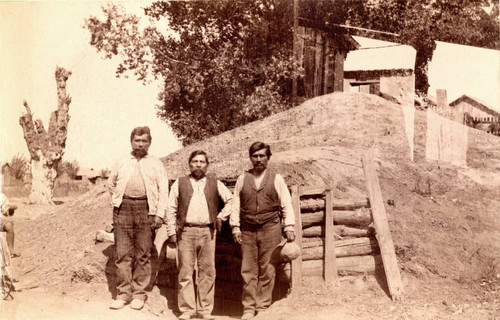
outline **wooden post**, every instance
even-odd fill
[[[446,89],[436,89],[437,103],[438,107],[441,108],[442,111],[448,113],[449,111],[449,106],[447,100],[447,93]]]
[[[328,283],[334,283],[337,279],[337,270],[335,250],[335,236],[333,228],[334,223],[333,219],[332,200],[332,194],[331,190],[327,190],[325,198],[325,236],[324,255],[325,259],[324,264],[324,280]]]
[[[299,189],[297,185],[293,185],[291,188],[292,205],[293,207],[295,218],[295,225],[294,229],[295,235],[295,241],[299,247],[302,248],[302,227],[300,205],[300,196]],[[293,288],[300,285],[302,277],[302,254],[300,254],[299,257],[291,262],[292,283],[291,286],[293,293]]]
[[[379,245],[388,286],[392,300],[398,300],[402,299],[403,291],[403,287],[399,269],[395,253],[394,246],[390,232],[388,221],[385,209],[378,179],[373,163],[372,157],[368,155],[364,155],[362,158],[362,163],[366,179],[367,186],[372,212],[376,236]]]

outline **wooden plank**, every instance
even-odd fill
[[[292,100],[293,106],[297,106],[298,88],[298,69],[299,65],[298,64],[299,56],[302,55],[302,52],[299,52],[300,48],[298,42],[299,44],[298,25],[298,0],[293,0],[293,67],[294,73],[292,85]]]
[[[300,207],[300,196],[299,189],[297,185],[292,185],[291,190],[292,204],[295,216],[295,225],[294,229],[295,233],[295,241],[301,249],[302,245],[302,227]],[[301,255],[296,259],[291,262],[292,278],[291,288],[293,294],[293,287],[299,286],[301,282],[302,276],[302,257]],[[299,292],[296,289],[295,292]]]
[[[315,188],[317,189],[313,189],[301,190],[301,192],[300,196],[323,196],[325,193],[325,188]]]
[[[380,255],[366,255],[362,256],[341,257],[336,259],[337,265],[337,269],[339,273],[346,273],[350,274],[363,273],[373,273],[377,268],[382,267],[382,259]],[[314,276],[323,276],[323,260],[310,260],[303,262],[303,277]]]
[[[333,227],[334,221],[332,207],[332,194],[331,190],[327,190],[325,197],[325,234],[324,257],[325,257],[324,278],[327,283],[334,283],[337,279],[337,270],[335,250],[335,233]]]
[[[315,34],[315,55],[314,62],[315,60],[314,67],[314,83],[313,81],[314,89],[314,96],[318,96],[322,94],[322,90],[323,60],[323,56],[324,52],[323,47],[323,40],[320,32],[316,31]]]
[[[343,90],[343,81],[344,75],[343,77],[344,69],[344,62],[345,56],[339,49],[335,50],[334,65],[334,87],[333,91],[336,92],[342,92]]]
[[[380,249],[386,277],[389,290],[392,300],[401,300],[403,293],[403,287],[400,272],[395,253],[394,246],[390,232],[387,216],[385,209],[378,179],[373,163],[373,158],[368,153],[362,157],[362,163],[366,179],[367,188],[369,195],[376,234]]]

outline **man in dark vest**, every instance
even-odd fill
[[[282,221],[284,226],[284,231],[287,241],[291,242],[295,240],[294,227],[294,214],[291,201],[291,197],[284,179],[271,169],[266,168],[271,155],[270,146],[262,142],[254,142],[249,149],[249,155],[253,168],[238,177],[235,187],[230,222],[233,232],[234,241],[242,245],[242,261],[241,272],[243,280],[243,288],[242,301],[244,312],[241,319],[252,319],[255,314],[268,308],[271,303],[275,279],[276,267],[275,263],[271,262],[271,254],[280,242],[282,237]]]
[[[213,319],[212,313],[214,301],[215,271],[215,227],[219,230],[223,220],[227,220],[230,213],[230,202],[232,198],[232,194],[223,183],[210,176],[206,176],[209,161],[206,153],[202,150],[192,151],[188,161],[191,174],[176,180],[172,186],[167,207],[166,222],[170,242],[177,242],[178,246],[179,269],[178,280],[179,284],[178,299],[178,306],[181,313],[179,319],[189,319],[198,313],[205,319]],[[197,290],[196,295],[193,283],[193,272],[196,264],[197,268]],[[218,214],[219,198],[223,201],[225,205],[223,210]]]

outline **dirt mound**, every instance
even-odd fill
[[[80,196],[72,198],[66,198],[56,201],[57,205],[52,207],[35,205],[19,204],[19,212],[16,213],[17,237],[22,255],[16,263],[20,264],[18,275],[24,281],[42,287],[57,285],[62,283],[69,284],[81,282],[104,282],[106,278],[106,268],[108,257],[112,254],[112,250],[106,250],[111,245],[103,243],[95,243],[94,239],[97,229],[103,229],[112,221],[111,208],[108,191],[102,186],[96,186],[86,193]]]
[[[499,185],[491,182],[500,176],[500,137],[469,137],[468,168],[459,168],[422,160],[410,161],[410,151],[405,133],[403,112],[400,106],[373,95],[357,94],[331,94],[310,100],[295,108],[191,145],[163,159],[170,179],[188,173],[187,158],[194,149],[202,149],[208,152],[211,163],[208,170],[220,177],[235,177],[250,166],[247,151],[250,144],[257,140],[269,143],[273,153],[270,164],[281,173],[289,184],[297,184],[304,187],[331,187],[336,198],[351,198],[366,197],[365,181],[360,158],[369,149],[373,149],[384,200],[394,200],[386,208],[407,295],[417,300],[424,300],[433,294],[437,300],[444,289],[455,297],[467,296],[473,302],[499,303],[494,293],[499,291],[499,282],[500,222],[498,218],[500,193]],[[109,262],[112,252],[109,244],[94,244],[96,230],[101,229],[112,219],[108,195],[103,186],[97,186],[87,193],[48,210],[25,205],[26,217],[30,216],[29,211],[46,210],[19,222],[18,246],[23,255],[18,262],[25,273],[24,278],[29,278],[44,286],[60,283],[105,282],[113,273]],[[422,152],[425,133],[425,112],[416,111],[416,152]]]

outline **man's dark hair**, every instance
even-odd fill
[[[269,145],[263,142],[258,141],[253,143],[252,144],[249,149],[249,156],[252,156],[252,154],[259,150],[264,149],[266,149],[266,155],[270,160],[270,158],[272,154]]]
[[[130,141],[132,141],[135,135],[140,136],[147,134],[150,142],[152,141],[152,136],[151,138],[150,130],[148,126],[144,126],[142,127],[137,127],[132,130],[130,137]]]
[[[193,158],[198,155],[204,155],[208,166],[209,163],[208,156],[206,152],[202,150],[194,150],[190,155],[188,161],[189,164]]]

